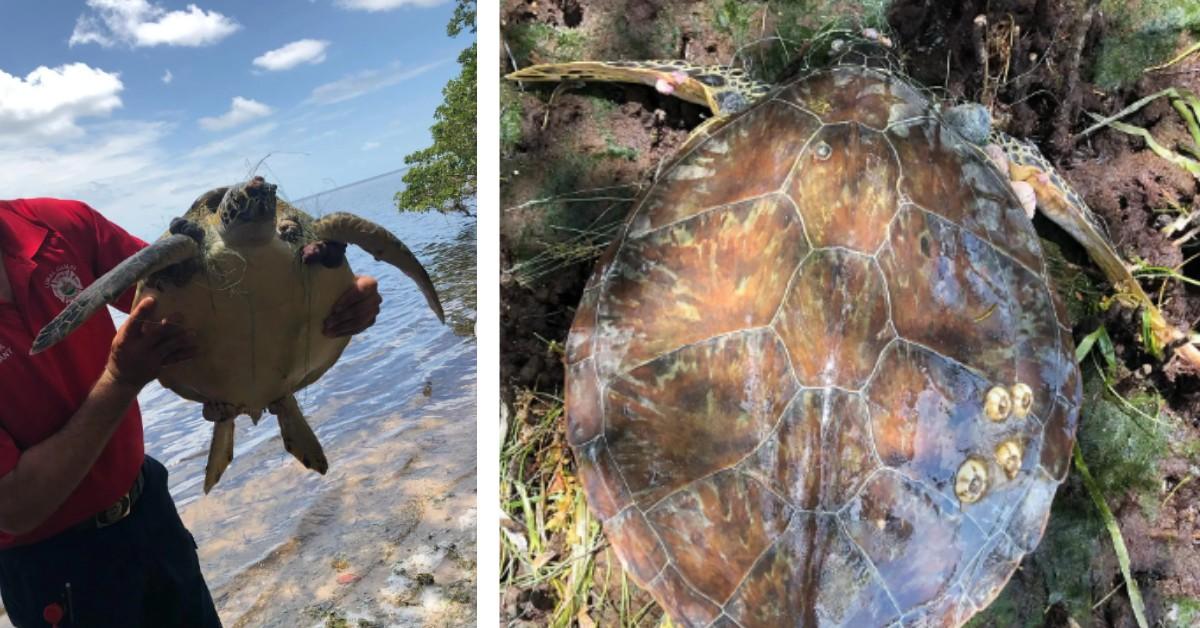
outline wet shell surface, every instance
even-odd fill
[[[1008,185],[978,151],[942,122],[923,95],[895,76],[866,68],[828,69],[783,86],[762,102],[718,127],[672,164],[639,202],[587,286],[567,343],[567,430],[588,500],[628,573],[681,624],[723,626],[961,624],[991,602],[1042,535],[1056,488],[1068,471],[1081,393],[1066,317],[1048,282],[1038,237]]]

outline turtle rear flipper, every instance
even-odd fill
[[[128,289],[142,279],[158,271],[196,256],[200,249],[195,239],[187,235],[175,234],[159,240],[125,260],[82,291],[49,323],[39,332],[30,351],[31,355],[42,352],[60,341],[81,325],[98,310],[115,301]]]
[[[307,468],[324,475],[328,469],[328,462],[319,441],[305,419],[293,395],[289,395],[271,404],[268,409],[277,417],[285,449],[295,457]]]
[[[348,213],[339,212],[328,215],[314,222],[312,228],[314,233],[318,239],[342,243],[354,244],[367,251],[377,259],[397,267],[414,281],[418,285],[428,304],[440,321],[444,323],[444,312],[435,288],[425,269],[404,243],[383,227],[365,219]]]
[[[648,85],[687,101],[707,107],[717,116],[726,116],[746,108],[769,92],[772,86],[747,76],[743,70],[722,66],[701,66],[682,61],[583,61],[564,63],[535,65],[506,75],[509,80],[535,82],[589,81],[635,83]]]
[[[234,440],[235,426],[233,418],[214,423],[214,429],[213,438],[205,470],[204,493],[208,494],[212,488],[217,483],[232,460],[234,448]]]

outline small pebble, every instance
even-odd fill
[[[357,575],[349,572],[339,574],[336,580],[338,584],[347,585],[355,582],[361,578]]]

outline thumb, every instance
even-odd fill
[[[137,303],[130,314],[130,319],[126,322],[127,332],[126,336],[136,337],[141,336],[144,330],[145,326],[153,320],[156,307],[156,300],[152,297],[146,297]]]

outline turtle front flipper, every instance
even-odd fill
[[[770,85],[747,76],[743,70],[722,66],[701,66],[682,61],[582,61],[564,63],[535,65],[509,74],[506,78],[516,81],[544,82],[584,81],[637,83],[655,87],[662,93],[671,94],[686,101],[708,107],[715,116],[726,116],[745,109],[771,91]]]
[[[444,312],[435,288],[425,269],[404,243],[382,226],[350,213],[337,212],[328,215],[314,222],[312,228],[317,239],[356,245],[370,253],[377,259],[395,266],[407,275],[418,285],[428,304],[440,321],[444,323]]]
[[[1001,146],[1008,160],[1008,177],[1013,182],[1022,182],[1032,187],[1037,200],[1037,206],[1045,216],[1060,226],[1085,248],[1091,258],[1100,268],[1117,293],[1144,308],[1147,314],[1150,329],[1157,347],[1174,347],[1176,353],[1196,368],[1200,370],[1200,349],[1191,343],[1189,334],[1171,325],[1137,281],[1114,248],[1099,220],[1079,196],[1054,169],[1036,147],[1001,133],[996,133],[994,141]]]
[[[268,406],[269,411],[276,415],[285,449],[295,457],[306,467],[323,475],[328,471],[328,462],[319,441],[305,419],[293,395],[287,395]]]
[[[115,301],[128,289],[141,280],[163,269],[196,256],[201,250],[194,238],[181,234],[173,234],[159,240],[125,260],[82,291],[49,323],[38,334],[30,351],[31,355],[42,352],[60,341],[81,325],[98,310]]]

